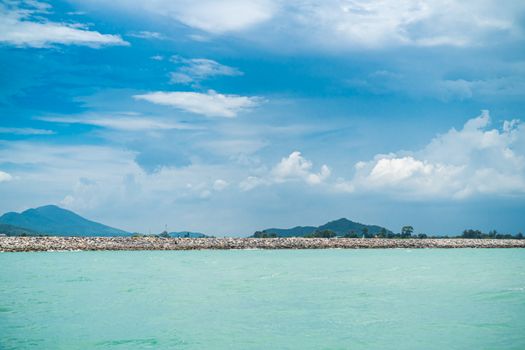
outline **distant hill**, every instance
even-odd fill
[[[39,234],[39,233],[32,230],[27,229],[19,227],[13,225],[0,223],[0,234],[4,234],[8,236],[35,236]]]
[[[43,234],[63,236],[127,236],[131,233],[107,226],[84,218],[71,211],[64,209],[54,205],[48,205],[33,209],[29,209],[21,213],[11,212],[5,214],[0,217],[0,223],[14,226],[36,232],[38,234]]]
[[[263,230],[262,232],[271,234],[272,233],[273,233],[280,237],[295,237],[304,236],[313,232],[317,230],[317,227],[311,226],[297,226],[289,229],[271,228]]]
[[[271,228],[263,230],[262,232],[270,234],[275,234],[280,237],[296,237],[308,235],[316,231],[329,230],[335,232],[339,236],[343,236],[349,233],[354,232],[359,235],[365,227],[368,229],[368,233],[374,235],[379,233],[383,227],[375,225],[368,225],[354,222],[345,218],[343,218],[329,222],[323,225],[317,227],[313,226],[297,226],[293,228],[287,229]],[[387,234],[393,232],[385,228]]]
[[[196,232],[183,231],[179,232],[171,232],[169,233],[170,237],[177,238],[204,238],[208,237],[208,236],[202,233]]]

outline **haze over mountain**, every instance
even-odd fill
[[[26,210],[21,213],[11,212],[6,213],[0,217],[0,223],[10,225],[11,232],[15,226],[17,230],[24,229],[40,234],[56,235],[63,236],[127,236],[131,233],[86,219],[73,212],[54,205],[47,205],[36,208]],[[25,232],[29,235],[31,233]]]
[[[280,237],[287,237],[304,236],[317,231],[329,230],[335,232],[340,237],[353,232],[358,234],[362,233],[364,228],[368,228],[368,233],[374,235],[379,233],[384,228],[376,225],[368,225],[355,222],[342,217],[341,219],[331,221],[323,225],[317,227],[313,226],[297,226],[289,229],[271,228],[263,230],[262,232],[270,234],[275,234]],[[393,232],[385,228],[387,234]]]

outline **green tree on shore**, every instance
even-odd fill
[[[401,237],[404,238],[409,238],[411,237],[413,232],[414,232],[414,228],[411,226],[403,226],[401,232]]]
[[[253,235],[254,238],[276,238],[278,237],[276,233],[270,233],[263,231],[256,231]]]
[[[310,238],[332,238],[336,236],[336,234],[334,231],[328,230],[319,230],[307,235],[305,235],[305,237]]]

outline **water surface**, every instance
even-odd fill
[[[0,253],[0,349],[409,349],[525,349],[525,249],[453,249],[393,250],[298,250],[82,252]]]

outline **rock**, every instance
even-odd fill
[[[525,248],[525,240],[509,239],[463,239],[459,238],[437,239],[385,239],[373,238],[369,239],[355,238],[304,238],[300,237],[280,238],[168,238],[146,237],[0,237],[0,252],[48,251],[67,250],[186,250],[213,249],[322,249],[333,248],[350,249],[407,248]]]

